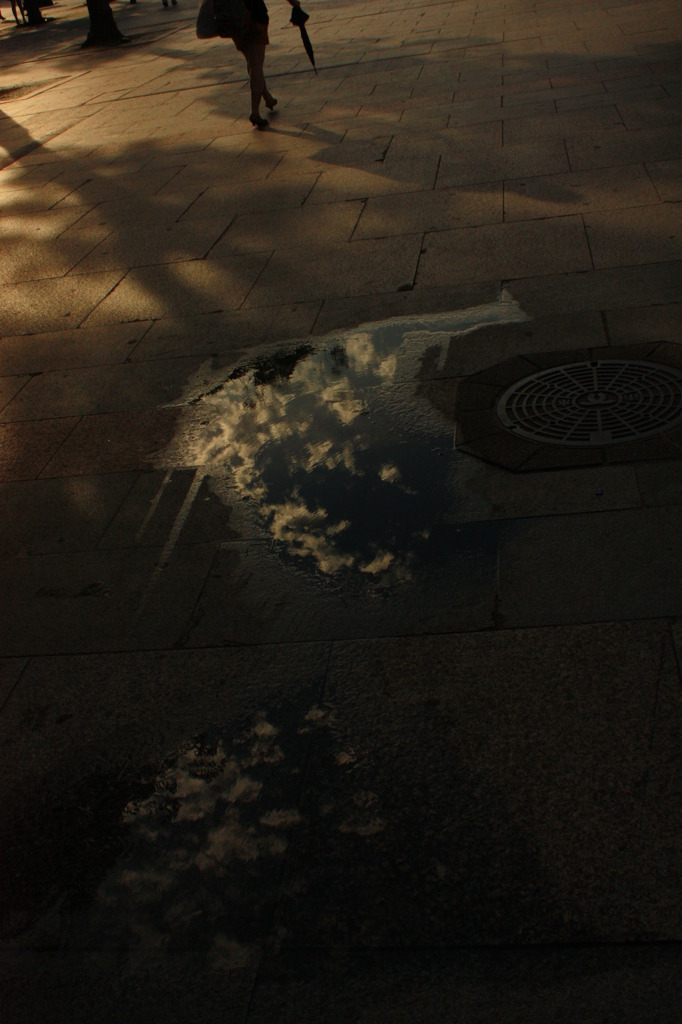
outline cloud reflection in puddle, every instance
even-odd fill
[[[184,395],[185,405],[206,411],[202,430],[193,433],[188,459],[204,471],[211,491],[228,506],[234,499],[234,491],[253,504],[278,548],[300,565],[328,577],[350,572],[383,584],[412,578],[414,564],[425,560],[434,524],[451,503],[447,480],[448,455],[452,450],[455,382],[437,374],[456,339],[487,325],[522,322],[528,319],[514,300],[504,291],[496,302],[450,313],[382,321],[326,336],[315,345],[302,344],[239,368],[207,389],[205,365],[198,373]]]

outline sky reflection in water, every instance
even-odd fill
[[[205,433],[196,441],[195,464],[205,468],[212,490],[228,504],[228,486],[254,502],[274,540],[280,543],[286,555],[327,576],[351,572],[387,582],[411,577],[414,563],[426,560],[433,525],[448,507],[447,458],[453,447],[454,385],[432,383],[456,338],[487,325],[527,320],[517,304],[503,293],[497,302],[457,312],[371,324],[322,338],[315,348],[306,343],[237,369],[230,376],[198,394],[190,385],[187,401],[207,411]]]

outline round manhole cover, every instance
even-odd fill
[[[497,415],[503,426],[514,434],[538,443],[577,447],[592,447],[621,444],[655,436],[682,423],[682,373],[671,367],[651,362],[605,359],[564,364],[531,375],[515,383],[504,392],[497,404]]]

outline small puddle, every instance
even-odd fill
[[[387,320],[328,335],[313,344],[301,344],[243,366],[206,388],[206,367],[196,377],[204,382],[201,391],[190,385],[184,399],[189,406],[207,412],[203,428],[193,432],[192,463],[202,468],[211,491],[226,504],[234,504],[234,492],[252,504],[283,558],[323,577],[347,574],[383,581],[410,578],[414,564],[429,560],[435,529],[454,504],[448,475],[452,458],[456,382],[444,372],[448,349],[462,336],[486,326],[527,321],[527,317],[507,293],[502,293],[496,302],[445,314]]]

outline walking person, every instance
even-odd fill
[[[17,25],[26,24],[28,21],[24,7],[23,0],[10,0],[11,8]],[[20,22],[17,12],[17,7],[20,12],[23,20]]]
[[[249,118],[252,125],[259,129],[267,127],[269,123],[260,113],[261,99],[270,111],[274,110],[277,101],[268,90],[264,74],[265,49],[269,42],[268,32],[269,14],[264,0],[243,0],[250,17],[244,30],[232,37],[236,47],[246,59],[251,95],[251,112]],[[300,0],[288,0],[291,7],[300,7]]]

